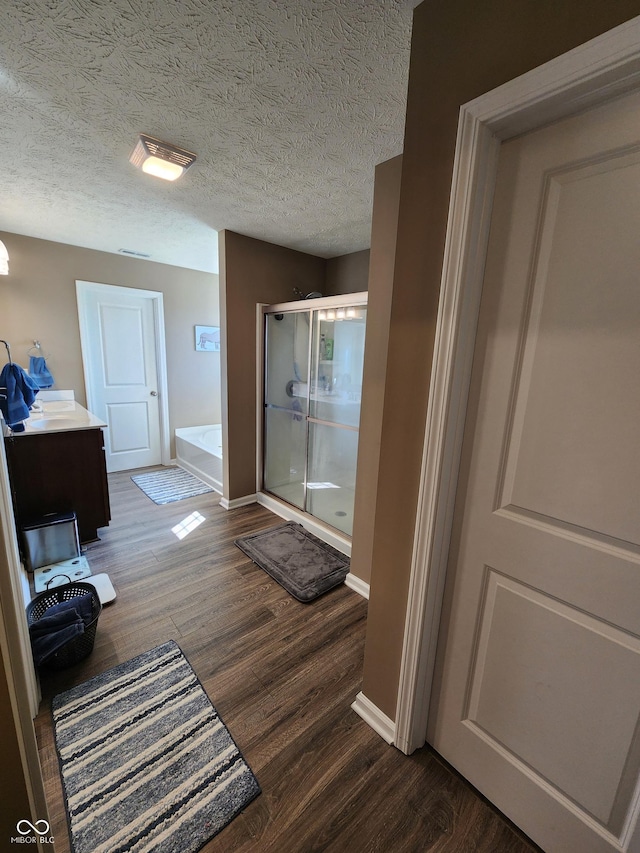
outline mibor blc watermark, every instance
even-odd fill
[[[16,826],[17,835],[11,838],[11,844],[17,844],[53,844],[55,839],[49,835],[50,829],[50,823],[43,819],[35,821],[35,824],[27,820],[19,820]]]

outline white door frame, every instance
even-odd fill
[[[640,86],[640,16],[463,106],[460,112],[438,318],[425,435],[394,736],[394,744],[407,755],[424,744],[426,733],[464,425],[499,152],[501,142],[587,108]]]
[[[95,401],[95,390],[92,386],[90,368],[88,359],[89,347],[85,295],[89,292],[116,293],[150,299],[153,305],[154,326],[159,402],[161,461],[163,465],[171,465],[166,352],[166,345],[164,319],[163,294],[160,292],[107,284],[77,280],[76,286],[84,378],[87,401],[87,407],[91,412]]]
[[[30,816],[33,821],[44,819],[49,820],[34,725],[32,721],[37,716],[40,700],[40,692],[33,662],[25,613],[25,591],[23,586],[9,478],[4,448],[0,448],[0,651],[3,661],[12,714],[12,719],[3,721],[6,726],[14,725],[22,767],[15,769],[16,779],[23,775],[30,807]],[[0,417],[0,442],[3,442],[2,429],[3,421]]]

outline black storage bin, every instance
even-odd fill
[[[91,602],[92,608],[90,621],[86,623],[84,632],[71,639],[60,649],[49,657],[41,664],[41,668],[63,669],[81,661],[89,655],[93,649],[98,620],[102,607],[97,591],[93,585],[83,582],[73,582],[61,586],[57,586],[38,595],[30,602],[26,609],[27,622],[30,626],[45,616],[50,608],[65,601],[70,601],[74,598],[90,593],[92,597]]]

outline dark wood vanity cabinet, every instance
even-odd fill
[[[80,542],[86,543],[98,539],[98,529],[109,524],[110,510],[103,436],[102,430],[94,428],[36,434],[8,436],[5,442],[15,516],[18,529],[49,513],[76,512]]]

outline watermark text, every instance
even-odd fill
[[[18,834],[10,839],[12,844],[49,844],[54,844],[54,837],[49,835],[50,831],[50,823],[44,819],[35,821],[35,824],[24,819],[19,821],[16,826],[16,831]]]

